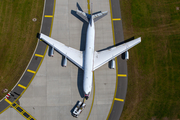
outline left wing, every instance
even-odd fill
[[[98,68],[105,64],[106,63],[113,59],[119,55],[123,53],[134,46],[141,42],[141,37],[138,38],[129,42],[123,44],[116,47],[110,48],[110,49],[99,52],[95,52],[94,57],[94,66],[93,71]]]
[[[73,63],[77,65],[79,68],[84,69],[83,66],[83,52],[67,46],[47,36],[41,33],[39,36],[39,39],[41,39],[50,46],[53,47],[54,47],[54,49],[67,58]]]

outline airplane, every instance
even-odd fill
[[[53,57],[54,53],[54,49],[55,50],[61,54],[64,58],[62,62],[62,66],[65,67],[67,66],[67,59],[73,63],[84,71],[83,83],[83,87],[84,97],[87,100],[89,97],[91,92],[93,79],[93,71],[94,71],[103,65],[108,62],[111,62],[111,69],[113,65],[115,57],[117,57],[123,53],[127,54],[125,56],[129,55],[128,50],[134,46],[141,42],[141,37],[123,44],[101,51],[98,52],[94,50],[95,34],[95,28],[94,23],[103,17],[107,15],[108,11],[93,14],[91,9],[91,13],[89,14],[77,9],[76,14],[78,15],[84,20],[88,23],[88,25],[86,37],[86,44],[85,49],[84,51],[80,51],[76,49],[67,46],[62,43],[55,40],[54,39],[47,36],[42,33],[39,34],[38,37],[40,39],[44,42],[49,45],[49,56]]]

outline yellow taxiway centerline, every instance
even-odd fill
[[[11,102],[7,99],[4,100],[11,105],[12,105],[12,102]]]

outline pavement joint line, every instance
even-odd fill
[[[18,84],[18,86],[24,89],[26,89],[26,87],[20,84]]]
[[[53,15],[46,15],[43,17],[53,17]]]
[[[40,57],[44,57],[44,56],[39,54],[35,54],[35,56]]]
[[[111,20],[116,21],[118,21],[122,19],[120,18],[114,18]]]
[[[124,99],[116,98],[114,98],[114,100],[124,102]]]
[[[119,74],[116,76],[121,77],[127,77],[127,75],[125,74]]]
[[[34,73],[35,75],[36,72],[32,70],[28,69],[27,71],[31,73]]]

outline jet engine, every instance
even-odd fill
[[[54,46],[52,47],[53,46],[49,46],[48,56],[49,55],[51,57],[55,56],[54,55]]]
[[[115,69],[115,59],[114,59],[110,61],[109,62],[109,68],[111,69]]]
[[[67,65],[67,59],[64,55],[62,58],[62,67],[66,67]]]
[[[129,52],[127,50],[124,54],[124,59],[127,60],[129,59]]]

